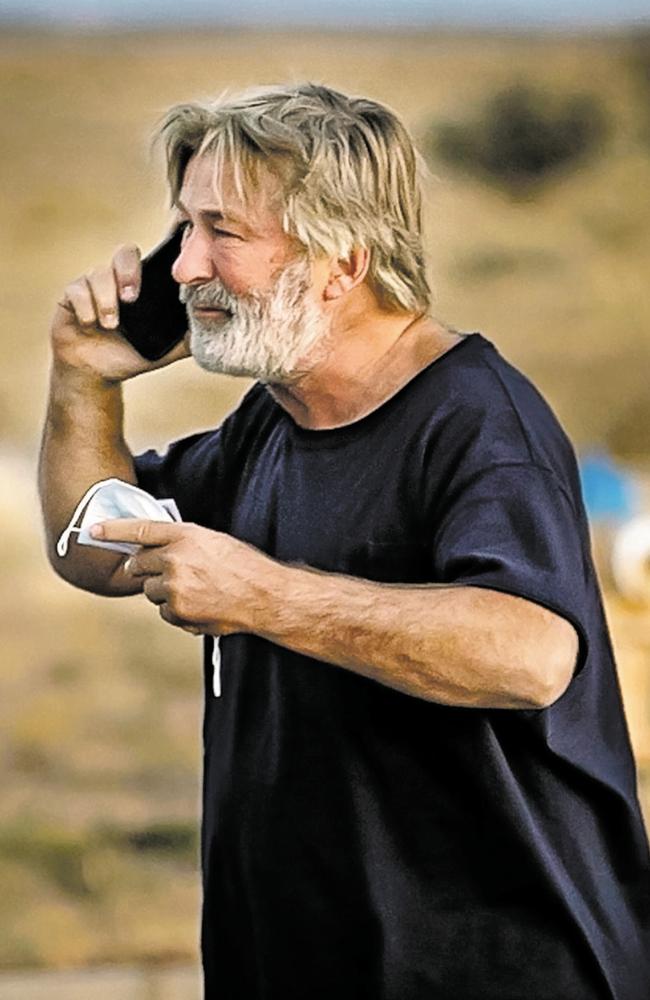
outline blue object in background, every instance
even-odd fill
[[[591,521],[605,519],[627,519],[637,512],[639,505],[638,491],[632,475],[623,469],[604,451],[595,450],[586,454],[579,462],[579,466],[583,495],[588,515]]]

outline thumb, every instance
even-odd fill
[[[187,332],[185,337],[180,341],[166,354],[156,362],[152,364],[152,368],[161,368],[183,359],[191,356],[191,352],[189,346],[189,335]]]

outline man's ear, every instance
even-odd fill
[[[333,261],[327,283],[323,292],[324,299],[330,301],[341,297],[363,282],[367,274],[370,262],[370,252],[367,248],[356,246],[351,249],[348,257]]]

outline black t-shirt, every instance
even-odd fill
[[[570,620],[581,638],[577,671],[565,695],[545,710],[487,710],[433,704],[245,633],[221,638],[222,696],[212,694],[212,639],[206,639],[205,769],[202,850],[204,884],[203,955],[208,1000],[595,1000],[646,1000],[650,996],[648,847],[638,805],[634,769],[608,632],[592,561],[575,457],[567,437],[538,391],[481,334],[471,334],[431,364],[374,412],[342,429],[302,430],[258,383],[219,429],[172,444],[164,457],[150,451],[137,459],[138,484],[157,496],[174,496],[185,520],[231,533],[281,560],[377,581],[463,584],[511,593],[545,606]]]

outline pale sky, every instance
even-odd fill
[[[375,28],[403,26],[420,27],[431,25],[465,26],[574,28],[585,27],[603,28],[630,25],[650,26],[650,0],[318,0],[166,0],[0,0],[0,20],[40,22],[51,27],[95,28],[152,24],[179,23],[191,27],[200,24],[246,25],[263,27],[296,25],[341,27],[366,24]]]

